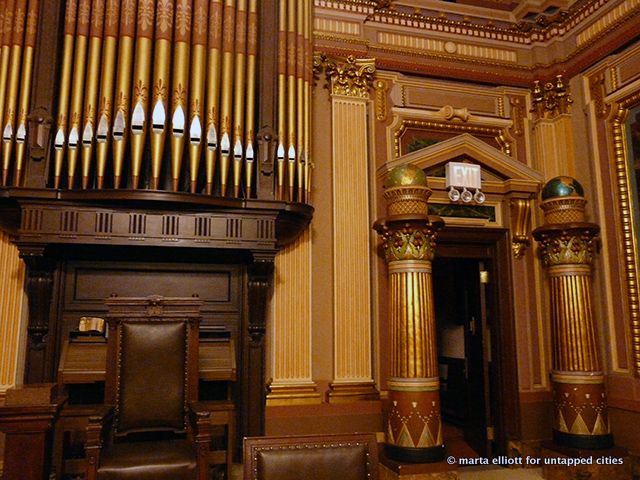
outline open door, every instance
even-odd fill
[[[493,310],[487,305],[489,273],[486,267],[490,260],[467,258],[437,257],[433,263],[435,309],[438,332],[438,344],[441,384],[442,415],[445,422],[462,430],[466,443],[481,456],[490,457],[493,452],[492,444],[493,438],[490,396],[490,357],[491,353],[489,321],[489,312]]]

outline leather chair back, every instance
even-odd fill
[[[180,432],[185,431],[186,391],[186,355],[187,323],[183,321],[128,321],[124,320],[119,327],[120,346],[117,377],[116,434],[125,434],[158,430]]]
[[[244,480],[333,480],[338,477],[342,480],[378,480],[378,465],[377,444],[375,434],[350,434],[315,436],[263,437],[246,438],[244,445]]]

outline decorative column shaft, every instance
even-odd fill
[[[434,254],[436,233],[444,225],[441,218],[427,215],[427,202],[432,191],[426,186],[426,176],[419,168],[409,165],[393,169],[387,178],[384,196],[388,203],[387,217],[376,222],[374,229],[382,236],[389,277],[389,308],[390,376],[387,381],[389,392],[389,408],[386,429],[386,451],[388,456],[396,460],[421,463],[441,460],[444,456],[440,408],[439,377],[436,342],[436,332],[432,285],[432,261]]]
[[[553,358],[551,375],[554,400],[554,423],[553,438],[555,443],[568,447],[589,449],[608,448],[614,444],[609,429],[604,378],[599,357],[597,335],[592,306],[592,267],[596,238],[599,232],[598,225],[585,222],[584,210],[586,202],[581,185],[571,177],[556,177],[547,183],[542,193],[542,206],[545,216],[545,224],[533,232],[534,238],[539,242],[544,265],[547,269],[550,285],[550,306]]]

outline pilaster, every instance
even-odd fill
[[[332,121],[333,212],[334,320],[334,373],[328,394],[330,402],[339,402],[378,398],[372,371],[372,325],[370,265],[369,177],[368,158],[369,143],[367,113],[369,105],[369,93],[375,69],[373,59],[359,60],[349,56],[344,64],[326,60],[324,67],[331,87]]]
[[[13,386],[17,383],[19,373],[20,353],[24,329],[22,323],[24,296],[25,264],[20,260],[17,248],[11,243],[9,237],[5,234],[0,232],[0,278],[2,278],[3,288],[2,296],[0,296],[0,338],[0,397],[4,396],[7,389]]]
[[[542,84],[537,80],[532,90],[532,97],[533,107],[531,111],[534,117],[533,126],[533,139],[536,162],[536,168],[547,178],[551,178],[561,175],[575,176],[576,172],[574,157],[575,151],[570,106],[573,102],[568,88],[564,83],[562,76],[558,75],[554,81]]]

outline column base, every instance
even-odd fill
[[[544,443],[541,448],[542,466],[542,475],[545,480],[565,480],[579,478],[586,478],[616,480],[627,480],[632,478],[632,459],[627,450],[620,447],[616,447],[604,449],[583,449],[566,447],[552,443]],[[565,464],[568,459],[574,460],[577,464],[569,465]]]
[[[429,463],[413,463],[396,461],[388,456],[385,448],[381,448],[379,453],[380,463],[380,480],[400,480],[404,479],[411,480],[458,480],[457,464],[451,465],[444,461]]]
[[[343,403],[366,400],[379,400],[380,395],[373,382],[359,382],[357,383],[331,383],[329,392],[327,394],[327,399],[329,403]]]
[[[321,396],[317,390],[317,386],[313,382],[309,384],[272,384],[268,386],[268,393],[266,397],[266,406],[283,406],[296,405],[321,404]]]
[[[384,446],[384,451],[389,458],[400,462],[415,463],[431,463],[443,461],[445,457],[445,445],[440,445],[432,447],[422,448],[400,447],[394,445],[386,444]]]
[[[614,447],[613,434],[595,435],[579,435],[557,431],[554,428],[553,433],[553,442],[558,445],[578,449],[592,449],[596,450],[601,449],[608,449]]]

